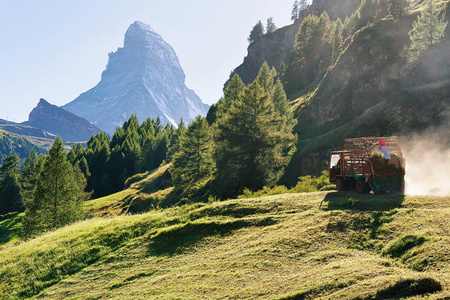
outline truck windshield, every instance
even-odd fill
[[[338,154],[333,154],[331,157],[330,166],[331,168],[335,166],[337,166],[338,162],[340,158],[340,155]]]

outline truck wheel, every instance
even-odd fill
[[[343,191],[345,188],[345,182],[343,178],[338,178],[336,181],[336,189],[339,191]]]
[[[362,194],[366,194],[370,192],[370,187],[364,180],[360,179],[359,179],[356,184],[356,189],[358,193]]]

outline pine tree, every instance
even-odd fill
[[[413,27],[409,34],[411,42],[409,51],[411,60],[417,59],[421,54],[444,38],[445,34],[445,30],[447,23],[445,20],[445,7],[440,7],[432,0],[428,0],[424,9],[413,23]]]
[[[6,157],[0,167],[0,215],[10,212],[19,212],[23,210],[23,203],[22,190],[21,186],[19,182],[19,175],[18,177],[20,160],[16,153]]]
[[[295,22],[299,17],[300,9],[299,5],[298,0],[295,0],[291,13],[291,20]]]
[[[310,83],[314,81],[319,71],[319,64],[322,58],[320,54],[323,44],[323,37],[330,23],[329,16],[325,12],[319,17],[310,15],[303,20],[299,28],[296,38],[293,51],[291,57],[291,61],[288,67],[287,74],[287,83],[286,88],[290,91],[295,91],[300,90]]]
[[[266,32],[267,33],[271,33],[275,32],[277,28],[273,21],[273,17],[271,17],[267,19]]]
[[[171,171],[173,182],[176,188],[182,188],[211,174],[213,168],[212,151],[212,133],[205,118],[197,116],[194,121],[190,123],[186,132],[182,137],[180,151],[175,154]]]
[[[248,38],[248,42],[251,43],[258,37],[264,34],[264,29],[263,25],[261,21],[258,21],[258,22],[253,28]]]
[[[389,0],[388,3],[388,10],[389,14],[393,17],[394,20],[398,20],[405,15],[406,8],[408,4],[406,0]]]
[[[227,85],[224,91],[224,96],[219,102],[217,108],[217,112],[216,114],[218,119],[222,115],[228,112],[233,102],[234,102],[238,99],[240,95],[245,89],[245,85],[239,76],[239,75],[235,74]]]
[[[85,154],[91,176],[88,181],[88,190],[93,190],[95,197],[105,196],[111,192],[116,191],[116,187],[111,184],[108,188],[104,185],[105,181],[101,182],[103,176],[111,170],[117,170],[117,166],[112,167],[114,168],[109,167],[109,161],[111,153],[110,148],[110,141],[108,136],[102,132],[91,137],[87,144]]]
[[[168,148],[167,159],[167,161],[171,161],[173,158],[175,154],[181,150],[181,142],[183,137],[186,133],[187,129],[182,119],[181,119],[180,123],[179,123],[177,128],[172,136],[170,140],[170,144]]]
[[[293,113],[290,107],[288,102],[287,97],[282,84],[280,80],[277,80],[270,98],[274,105],[275,111],[279,113],[282,118],[285,118],[285,122],[281,122],[281,127],[288,133],[292,132],[294,126],[296,122],[293,118]]]
[[[33,150],[25,161],[21,176],[21,182],[22,186],[24,203],[31,200],[33,198],[33,194],[37,179],[42,168],[45,157],[43,154],[39,158],[34,150]]]
[[[300,0],[298,4],[299,8],[299,12],[305,10],[309,7],[308,1],[306,0]]]
[[[32,236],[39,233],[69,224],[83,218],[82,199],[80,193],[81,187],[77,185],[81,179],[77,179],[73,168],[67,158],[61,138],[57,137],[49,151],[49,155],[45,159],[42,169],[37,180],[33,199],[26,203],[26,210],[23,222],[23,231],[25,236]]]
[[[208,111],[206,116],[206,120],[207,120],[209,125],[211,126],[216,121],[217,117],[217,113],[218,103],[215,103],[211,105]],[[218,101],[222,101],[223,98],[222,98]]]
[[[266,61],[265,60],[257,76],[256,80],[259,84],[265,91],[265,92],[269,93],[272,91],[274,82],[273,77],[273,75]]]
[[[291,133],[287,134],[282,127],[283,119],[275,110],[273,102],[269,98],[268,94],[256,81],[251,83],[232,105],[227,113],[217,119],[217,131],[215,135],[216,148],[214,157],[216,162],[217,174],[216,180],[219,196],[223,198],[235,196],[246,187],[254,191],[265,185],[270,185],[275,183],[287,162],[287,157],[284,151],[292,145],[294,137]]]

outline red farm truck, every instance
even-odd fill
[[[372,191],[376,193],[404,192],[405,160],[401,151],[396,137],[365,137],[363,138],[354,138],[345,140],[343,151],[334,151],[330,153],[329,170],[329,180],[336,183],[336,187],[338,191],[346,190],[356,188],[357,193],[369,193]]]

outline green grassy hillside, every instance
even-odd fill
[[[450,297],[450,197],[430,197],[357,195],[353,193],[320,192],[305,194],[289,194],[251,199],[243,199],[162,209],[143,214],[90,219],[49,233],[32,240],[0,249],[0,299],[30,298],[49,299],[255,299],[355,299],[418,298],[445,299]]]

